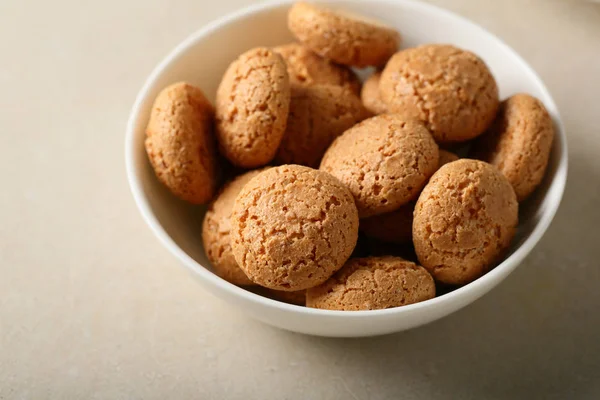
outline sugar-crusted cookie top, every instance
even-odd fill
[[[254,282],[273,289],[292,291],[301,290],[322,283],[341,267],[353,251],[358,235],[358,214],[351,194],[339,181],[327,173],[298,165],[285,165],[272,168],[256,176],[242,189],[235,202],[232,217],[232,246],[235,258],[242,269]]]
[[[438,167],[438,148],[428,131],[421,123],[391,114],[382,114],[359,123],[336,139],[327,151],[321,163],[320,169],[335,176],[348,187],[354,196],[361,218],[393,211],[416,197],[428,179]]]
[[[222,153],[234,164],[242,167],[249,168],[265,165],[272,160],[283,135],[289,110],[290,86],[286,65],[280,55],[267,48],[255,48],[244,53],[230,65],[225,73],[217,91],[216,104],[217,135]]]
[[[216,189],[217,181],[215,147],[212,130],[214,109],[200,89],[185,82],[181,82],[170,85],[160,92],[153,105],[146,131],[145,147],[150,161],[159,180],[170,189],[173,194],[182,199],[195,204],[202,204],[210,201]]]
[[[401,36],[394,30],[378,22],[368,20],[362,17],[336,11],[312,4],[300,2],[293,5],[288,14],[288,27],[303,44],[318,54],[341,64],[359,67],[376,66],[382,66],[398,48]]]
[[[411,262],[398,257],[389,256],[377,257],[355,258],[349,260],[344,267],[323,284],[307,291],[307,307],[320,308],[334,310],[367,310],[382,309],[407,305],[435,297],[435,284],[430,274],[423,268]]]
[[[518,200],[522,201],[528,197],[539,184],[543,178],[548,162],[554,136],[554,128],[552,120],[544,106],[538,99],[526,94],[515,94],[502,103],[496,119],[487,133],[482,136],[475,144],[474,156],[490,163],[498,168],[508,179],[515,190]]]
[[[413,228],[413,240],[420,263],[439,281],[452,284],[465,284],[479,277],[492,265],[508,246],[514,235],[518,220],[518,205],[514,191],[506,178],[494,167],[484,162],[468,159],[462,159],[445,165],[436,172],[423,190],[415,206]]]
[[[308,85],[317,84],[329,84],[347,87],[353,91],[357,96],[360,92],[360,82],[358,78],[352,70],[343,66],[335,64],[329,60],[318,55],[300,43],[290,43],[290,44],[279,46],[272,49],[282,56],[286,64],[289,77],[292,84]]]
[[[435,45],[421,46],[404,50],[397,53],[390,59],[382,73],[380,83],[380,93],[390,112],[396,112],[418,119],[424,123],[438,142],[458,142],[471,139],[482,133],[494,119],[498,106],[498,89],[494,78],[483,61],[473,53],[448,45]]]
[[[349,88],[333,85],[320,85],[304,86],[292,85],[290,109],[285,133],[275,159],[277,163],[288,164],[297,164],[318,167],[321,159],[327,148],[335,138],[360,121],[367,117],[367,112],[362,105],[359,99]]]

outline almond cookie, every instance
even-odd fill
[[[235,201],[231,221],[231,244],[236,261],[249,278],[262,286],[277,290],[298,291],[321,284],[343,265],[353,251],[358,235],[358,213],[351,194],[337,179],[321,171],[298,165],[286,165],[266,170],[251,180],[242,190]]]
[[[239,267],[232,253],[230,242],[230,237],[231,225],[230,221],[232,210],[236,197],[242,189],[251,179],[259,174],[263,170],[255,170],[243,174],[235,178],[231,181],[225,184],[216,198],[210,205],[204,217],[202,232],[202,238],[206,254],[213,267],[214,272],[222,278],[236,285],[252,285],[253,283],[244,273]]]
[[[494,119],[499,103],[497,86],[494,78],[485,63],[473,53],[448,45],[425,45],[398,52],[390,59],[382,73],[379,87],[381,96],[390,112],[396,112],[422,121],[431,132],[437,142],[441,143],[460,142],[472,139],[485,131]]]
[[[297,86],[293,85],[289,114],[285,133],[275,159],[278,164],[299,164],[317,168],[323,155],[333,140],[338,136],[361,120],[367,117],[367,112],[362,105],[359,99],[350,89],[339,86],[327,85]]]
[[[324,155],[320,169],[336,177],[349,188],[355,199],[360,217],[363,218],[392,211],[414,199],[436,169],[438,162],[438,147],[427,130],[419,121],[407,120],[400,116],[391,114],[382,114],[363,121],[347,131],[335,140]]]
[[[369,66],[382,66],[397,51],[401,36],[393,29],[379,22],[345,12],[335,11],[311,4],[300,2],[293,5],[288,14],[288,27],[292,32],[303,44],[316,53],[337,63],[361,68]]]
[[[415,203],[409,202],[395,211],[366,218],[360,221],[360,230],[366,235],[373,238],[387,242],[400,244],[412,242],[412,230],[413,214]],[[450,162],[458,160],[458,156],[448,151],[440,149],[439,152],[438,169]]]
[[[519,201],[525,200],[539,184],[543,178],[548,162],[554,135],[554,127],[550,116],[544,106],[538,99],[526,94],[517,94],[502,102],[497,117],[488,132],[478,139],[474,147],[474,157],[490,163],[498,168],[508,179],[515,191]]]
[[[208,203],[216,191],[217,181],[215,147],[212,129],[214,109],[200,89],[184,82],[180,82],[169,86],[160,92],[153,105],[146,131],[145,148],[156,175],[161,182],[175,195],[181,199],[196,204]]]
[[[518,204],[515,193],[509,182],[497,168],[485,162],[467,159],[462,159],[446,165],[436,172],[421,193],[415,207],[413,227],[413,241],[419,261],[438,281],[448,284],[467,284],[485,273],[498,261],[508,247],[515,233],[518,221]]]
[[[361,98],[362,102],[366,109],[376,115],[381,114],[387,112],[387,107],[381,98],[379,91],[379,84],[381,76],[381,72],[376,72],[369,77],[364,83],[362,87],[361,94]]]
[[[329,84],[347,87],[353,91],[356,95],[359,95],[361,86],[360,81],[354,72],[349,68],[335,64],[329,60],[321,57],[299,43],[291,43],[286,45],[280,46],[273,48],[274,51],[282,56],[287,66],[288,75],[292,84],[308,85],[317,84]]]
[[[286,66],[281,56],[266,48],[255,48],[244,53],[229,66],[218,88],[216,98],[216,112],[217,132],[221,153],[235,165],[246,168],[251,168],[267,164],[272,160],[282,139],[286,124],[290,99],[290,85]]]
[[[427,300],[435,297],[435,286],[433,278],[424,268],[398,257],[388,256],[350,259],[344,267],[323,284],[317,287],[307,290],[306,303],[308,307],[335,310],[353,311],[383,309],[402,306]]]

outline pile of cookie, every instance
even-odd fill
[[[485,63],[473,53],[450,45],[432,44],[398,51],[401,35],[379,22],[305,3],[296,3],[288,13],[288,26],[299,42],[272,48],[254,48],[237,57],[225,72],[212,105],[199,87],[179,82],[164,89],[156,98],[147,127],[146,150],[157,177],[176,197],[194,204],[209,204],[203,223],[202,242],[214,272],[229,282],[285,302],[333,310],[360,310],[396,307],[433,298],[438,291],[470,283],[495,266],[505,254],[517,229],[519,204],[531,194],[544,176],[554,135],[552,120],[540,101],[523,93],[499,102],[497,84]],[[375,72],[362,84],[352,68],[374,67]]]

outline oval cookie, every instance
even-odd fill
[[[406,120],[400,116],[391,114],[382,114],[359,123],[336,139],[324,155],[320,169],[336,177],[349,188],[355,199],[360,217],[363,218],[392,211],[414,199],[436,169],[438,162],[438,147],[425,127],[417,121]]]
[[[266,48],[255,48],[244,53],[229,66],[218,88],[216,98],[216,117],[217,135],[221,153],[235,165],[246,168],[258,167],[269,163],[274,157],[284,133],[289,109],[290,93],[290,85],[286,66],[281,56]]]
[[[321,84],[328,84],[341,86],[349,88],[357,95],[360,93],[361,84],[355,73],[350,68],[335,64],[329,60],[321,57],[304,46],[299,43],[290,43],[290,44],[279,46],[272,49],[282,56],[287,66],[288,75],[292,84],[306,85]]]
[[[382,73],[379,87],[381,96],[389,111],[402,114],[423,121],[438,143],[462,142],[476,137],[487,129],[495,117],[499,102],[497,85],[493,76],[483,61],[473,53],[448,45],[425,45],[398,52],[390,59]]]
[[[483,275],[498,261],[508,247],[515,233],[518,221],[518,205],[515,193],[511,185],[498,169],[482,161],[463,159],[445,165],[436,172],[421,193],[415,207],[413,227],[413,241],[419,261],[438,281],[448,284],[466,284]]]
[[[519,201],[523,201],[530,195],[543,179],[548,162],[554,136],[554,127],[550,116],[544,106],[538,99],[526,94],[516,94],[502,103],[496,119],[488,132],[478,139],[474,147],[474,156],[495,166],[504,174],[512,185]]]
[[[430,299],[435,297],[435,284],[430,274],[422,267],[398,257],[388,256],[350,259],[343,268],[322,285],[307,290],[306,303],[308,307],[335,310],[347,310],[351,311],[383,309],[411,304]]]
[[[345,263],[356,245],[358,233],[358,214],[351,193],[335,178],[321,171],[297,165],[285,165],[269,169],[255,177],[242,189],[235,202],[232,215],[231,245],[237,263],[251,280],[268,288],[287,291],[296,291],[315,286],[325,281]]]
[[[161,91],[154,102],[146,130],[145,148],[157,177],[176,197],[195,204],[203,204],[209,202],[215,192],[217,183],[215,148],[212,130],[213,118],[213,108],[200,89],[184,82],[180,82],[172,85]]]
[[[366,236],[387,242],[401,244],[412,243],[412,231],[413,215],[415,204],[414,202],[410,202],[391,212],[363,219],[360,222],[360,229]],[[458,160],[458,156],[446,150],[439,149],[438,169],[450,162]]]
[[[236,285],[250,285],[254,284],[244,273],[239,267],[233,255],[230,243],[230,238],[231,224],[230,220],[233,206],[237,196],[242,189],[251,179],[259,174],[263,170],[255,170],[243,174],[235,178],[231,181],[225,184],[218,195],[210,205],[206,213],[203,221],[202,236],[203,243],[206,254],[213,267],[214,272],[222,278]]]
[[[379,22],[345,12],[331,10],[326,8],[302,2],[293,5],[288,14],[288,27],[299,41],[316,53],[337,63],[361,68],[369,66],[382,66],[394,53],[400,44],[400,35],[393,29]]]
[[[350,89],[339,86],[329,85],[295,86],[292,89],[292,94],[288,119],[285,133],[275,159],[278,164],[299,164],[317,168],[324,153],[334,139],[348,129],[367,116],[367,112],[362,105],[358,97],[352,93]]]

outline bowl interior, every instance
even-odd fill
[[[178,247],[201,266],[210,269],[210,265],[204,253],[201,240],[201,225],[205,207],[188,205],[172,196],[155,178],[144,149],[144,132],[154,97],[168,84],[183,80],[201,87],[212,101],[217,87],[228,64],[244,51],[256,46],[273,46],[293,41],[286,25],[287,4],[266,4],[222,19],[191,36],[157,67],[139,96],[130,121],[130,150],[127,154],[131,180],[138,186],[148,211]],[[518,55],[496,38],[477,26],[457,16],[427,5],[408,1],[375,0],[367,2],[345,1],[323,2],[384,21],[399,30],[403,38],[402,48],[428,43],[450,43],[475,52],[487,63],[499,84],[501,99],[518,92],[526,92],[542,100],[555,120],[557,132],[546,177],[534,195],[521,208],[519,229],[508,257],[530,238],[531,248],[543,233],[555,213],[564,188],[566,169],[566,143],[555,104],[539,79]],[[504,263],[497,268],[515,268]]]

